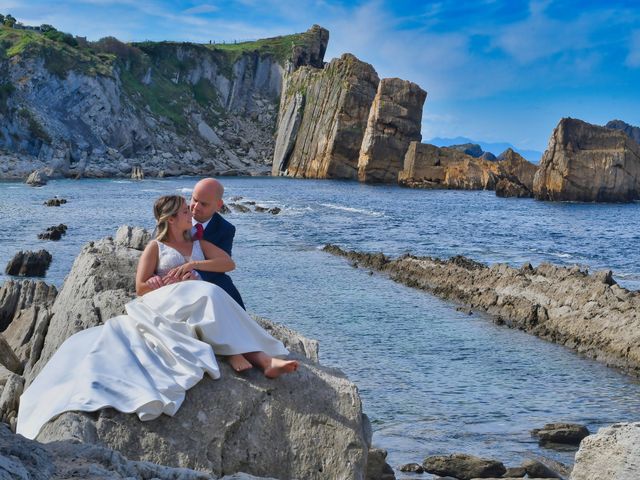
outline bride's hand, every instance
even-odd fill
[[[160,288],[165,285],[164,281],[163,280],[160,276],[156,275],[151,277],[144,283],[152,290],[154,290]]]
[[[170,270],[167,274],[165,280],[169,277],[169,278],[174,277],[176,281],[181,281],[187,279],[185,276],[192,273],[193,269],[191,262],[186,263],[181,265]],[[174,283],[176,282],[171,282]]]

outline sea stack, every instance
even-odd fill
[[[541,200],[599,202],[629,202],[639,198],[640,168],[640,145],[623,132],[590,124],[580,120],[569,118],[563,118],[554,130],[535,177],[533,186],[535,198]]]

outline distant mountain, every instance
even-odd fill
[[[466,137],[444,138],[440,137],[436,137],[428,140],[423,140],[423,143],[427,143],[435,145],[439,147],[466,144],[477,144],[486,152],[490,152],[497,156],[509,148],[511,148],[518,153],[531,162],[537,164],[540,160],[543,154],[541,151],[520,149],[508,143],[491,143],[474,140]]]

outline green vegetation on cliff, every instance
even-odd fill
[[[292,52],[295,47],[308,47],[311,40],[306,32],[304,33],[294,34],[252,41],[237,43],[221,43],[207,45],[208,48],[222,52],[227,55],[229,63],[235,63],[239,57],[245,54],[255,52],[263,56],[272,55],[282,66],[291,56]]]
[[[78,71],[88,75],[101,75],[110,76],[112,71],[112,59],[98,55],[88,47],[80,47],[69,39],[71,35],[56,31],[43,33],[33,31],[16,29],[6,26],[0,26],[0,57],[11,58],[16,56],[29,57],[42,57],[45,63],[45,67],[52,73],[62,78],[66,77],[69,71]]]

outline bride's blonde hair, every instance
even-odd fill
[[[168,237],[169,225],[169,219],[176,216],[186,202],[185,198],[179,195],[167,195],[157,199],[154,204],[154,214],[156,221],[155,238],[160,241],[164,241]],[[189,232],[185,232],[185,239],[190,239]]]

